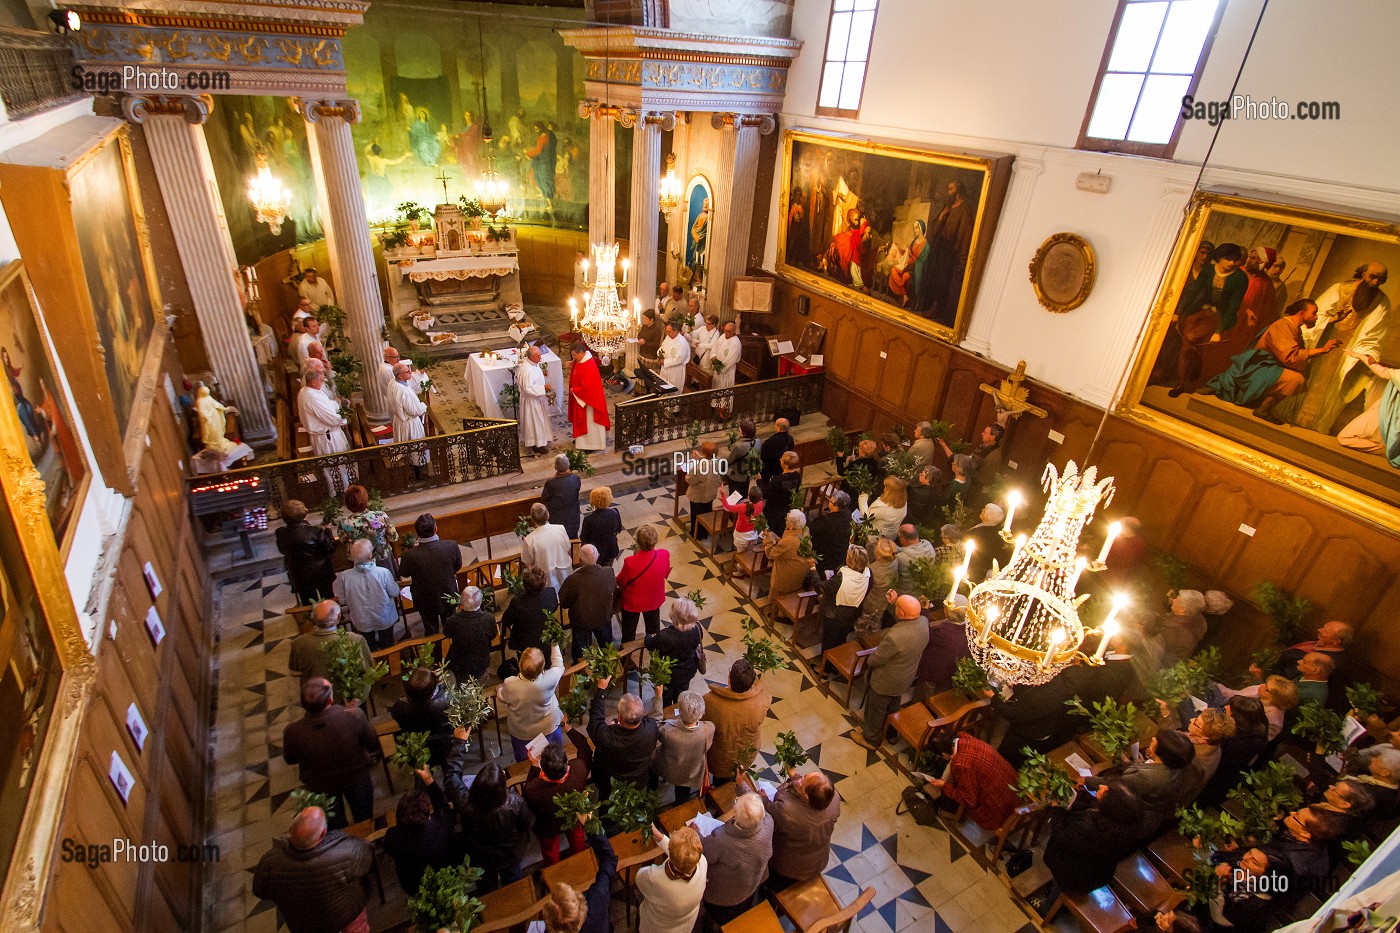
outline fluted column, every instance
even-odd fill
[[[313,172],[323,210],[323,217],[334,281],[346,318],[347,333],[362,364],[362,384],[366,414],[378,420],[387,418],[387,403],[377,373],[381,356],[385,321],[350,125],[360,119],[358,102],[351,100],[303,100],[300,107],[307,124]]]
[[[612,242],[615,238],[615,176],[614,171],[615,149],[615,130],[612,116],[591,109],[587,101],[580,103],[579,110],[581,118],[590,119],[589,189],[589,242],[593,244]]]
[[[632,159],[631,211],[629,237],[629,246],[632,268],[629,297],[638,297],[644,306],[648,306],[657,291],[656,262],[659,228],[659,185],[661,166],[661,134],[664,129],[674,129],[676,114],[643,113],[639,116],[633,130],[634,136]]]
[[[238,407],[243,439],[252,446],[265,447],[274,443],[277,435],[251,343],[235,275],[238,265],[225,219],[203,126],[209,112],[209,101],[198,98],[162,98],[128,97],[122,102],[125,118],[143,127],[210,364],[226,399]]]
[[[726,321],[734,317],[731,307],[732,284],[735,277],[746,273],[761,136],[771,134],[777,126],[772,115],[713,114],[712,125],[717,129],[732,128],[732,145],[727,139],[721,152],[728,157],[722,165],[726,169],[715,207],[720,214],[718,236],[712,245],[708,275],[708,308]]]

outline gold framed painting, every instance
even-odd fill
[[[981,279],[1009,178],[1011,155],[943,152],[863,139],[793,130],[784,133],[777,272],[784,277],[915,329],[955,343],[965,331]]]
[[[1083,237],[1062,231],[1049,237],[1036,252],[1029,266],[1029,277],[1038,302],[1052,313],[1066,313],[1082,305],[1092,290],[1096,274],[1096,258],[1093,248]]]
[[[1400,223],[1207,192],[1195,196],[1181,231],[1118,413],[1180,438],[1205,451],[1392,530],[1400,530],[1400,326],[1388,272],[1400,269]]]
[[[0,194],[48,330],[57,336],[56,346],[105,483],[128,495],[133,491],[160,354],[156,338],[167,329],[156,313],[161,303],[129,137],[122,121],[89,116],[9,151],[0,165]]]
[[[38,929],[38,914],[57,845],[56,839],[80,729],[95,676],[95,665],[82,635],[53,533],[42,479],[26,451],[26,429],[15,406],[0,406],[0,491],[4,507],[0,509],[0,876],[5,882],[0,894],[0,927],[18,930]]]
[[[90,476],[75,423],[57,375],[52,348],[35,303],[32,288],[18,260],[0,270],[0,365],[3,369],[8,397],[4,402],[14,409],[21,425],[22,447],[44,484],[46,511],[53,534],[62,554],[68,553],[73,528],[89,483]]]

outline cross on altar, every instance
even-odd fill
[[[447,203],[448,201],[447,183],[449,178],[443,169],[436,178],[442,185],[444,194],[443,203]]]

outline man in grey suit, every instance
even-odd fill
[[[569,622],[572,630],[571,653],[574,661],[579,660],[585,647],[594,640],[603,645],[612,643],[612,618],[616,578],[612,567],[598,565],[598,551],[594,545],[586,544],[581,547],[579,555],[580,567],[566,578],[558,594],[560,606],[569,611]]]
[[[922,616],[918,599],[910,595],[898,596],[890,589],[888,597],[895,607],[896,623],[888,631],[878,647],[866,662],[870,669],[870,688],[866,699],[863,734],[852,731],[850,738],[857,744],[874,751],[882,743],[886,717],[897,709],[901,696],[912,687],[917,675],[918,666],[929,639],[928,622]]]

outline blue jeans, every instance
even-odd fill
[[[515,761],[519,762],[528,760],[527,750],[527,746],[531,740],[524,740],[518,739],[513,736],[511,738]],[[562,728],[557,728],[551,733],[547,737],[551,743],[557,743],[562,745],[564,741]]]

